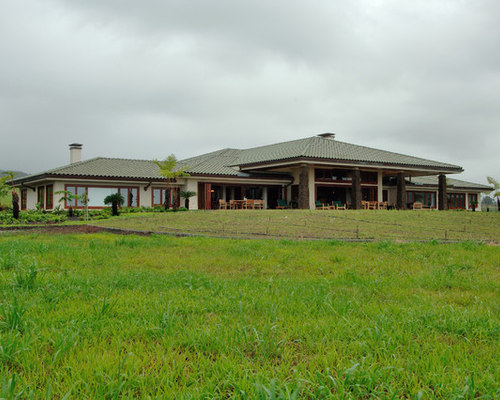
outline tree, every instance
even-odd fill
[[[13,185],[14,176],[17,175],[13,172],[9,171],[5,171],[4,176],[0,178],[0,198],[8,195],[9,191],[11,191],[12,201],[12,206],[13,218],[18,219],[19,217],[19,197],[16,190]],[[6,183],[9,181],[10,179],[10,183]]]
[[[500,183],[492,177],[488,176],[487,179],[489,183],[489,184],[493,185],[494,189],[492,193],[492,196],[497,198],[497,210],[500,211]]]
[[[61,190],[63,191],[58,191],[54,193],[62,196],[60,198],[58,203],[62,203],[64,200],[67,204],[69,203],[70,204],[74,201],[80,199],[80,196],[77,195],[71,192],[66,190]],[[74,216],[73,209],[74,208],[70,205],[68,208],[68,215],[70,218]]]
[[[6,198],[11,188],[7,183],[9,177],[7,175],[5,176],[0,177],[0,202],[5,196]]]
[[[111,205],[112,209],[112,214],[113,216],[117,216],[119,215],[118,210],[118,206],[119,206],[123,205],[124,201],[124,200],[123,196],[119,193],[113,193],[115,194],[108,195],[104,200],[104,204],[109,205]]]
[[[174,211],[177,211],[177,203],[178,195],[177,190],[173,190],[174,188],[173,184],[177,182],[177,178],[188,176],[190,175],[185,171],[187,168],[185,165],[184,167],[178,166],[178,162],[174,154],[170,154],[164,161],[160,161],[154,160],[154,162],[160,169],[159,174],[166,178],[165,183],[167,195],[170,191],[172,194],[172,199],[173,207]],[[169,199],[165,201],[165,209],[169,209]]]
[[[192,191],[180,191],[179,193],[180,197],[185,199],[185,208],[188,209],[189,209],[189,198],[195,196],[196,194],[196,192]]]

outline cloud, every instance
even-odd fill
[[[0,5],[0,50],[5,61],[0,66],[0,167],[34,172],[67,163],[66,144],[76,141],[84,143],[84,157],[113,156],[136,158],[160,158],[173,152],[181,158],[225,147],[243,148],[334,131],[341,140],[464,165],[466,178],[483,182],[486,174],[495,174],[500,124],[500,54],[495,47],[500,40],[500,4],[493,1],[415,1],[410,3],[391,0],[321,1],[176,1],[61,1],[7,0]]]

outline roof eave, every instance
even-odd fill
[[[319,158],[303,157],[297,157],[293,158],[287,158],[270,161],[259,162],[254,163],[231,165],[240,167],[240,169],[245,170],[259,168],[279,167],[284,166],[291,165],[303,162],[307,163],[316,162],[325,162],[333,164],[357,167],[369,166],[384,167],[403,169],[419,170],[428,171],[433,171],[437,173],[459,173],[463,172],[463,167],[451,165],[449,167],[445,166],[432,166],[391,163],[375,162],[352,160]]]

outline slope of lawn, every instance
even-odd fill
[[[197,234],[211,236],[289,238],[308,238],[333,239],[338,238],[388,240],[476,240],[500,242],[500,213],[453,211],[441,212],[437,211],[353,210],[342,211],[268,210],[217,210],[213,211],[197,211],[170,213],[142,214],[131,214],[108,220],[99,221],[94,223],[103,226],[143,231]]]
[[[0,234],[0,397],[17,398],[137,398],[284,399],[288,398],[333,399],[397,398],[490,399],[500,396],[499,297],[500,247],[467,242],[443,245],[434,243],[344,243],[332,241],[243,240],[237,239],[117,236],[109,234],[75,235],[28,235],[5,233]]]

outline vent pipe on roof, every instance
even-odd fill
[[[332,139],[332,141],[335,137],[335,133],[321,133],[323,134],[318,134],[317,136],[329,139]]]
[[[74,143],[73,143],[69,145],[70,151],[70,164],[77,163],[75,162],[80,162],[82,159],[82,144]]]

